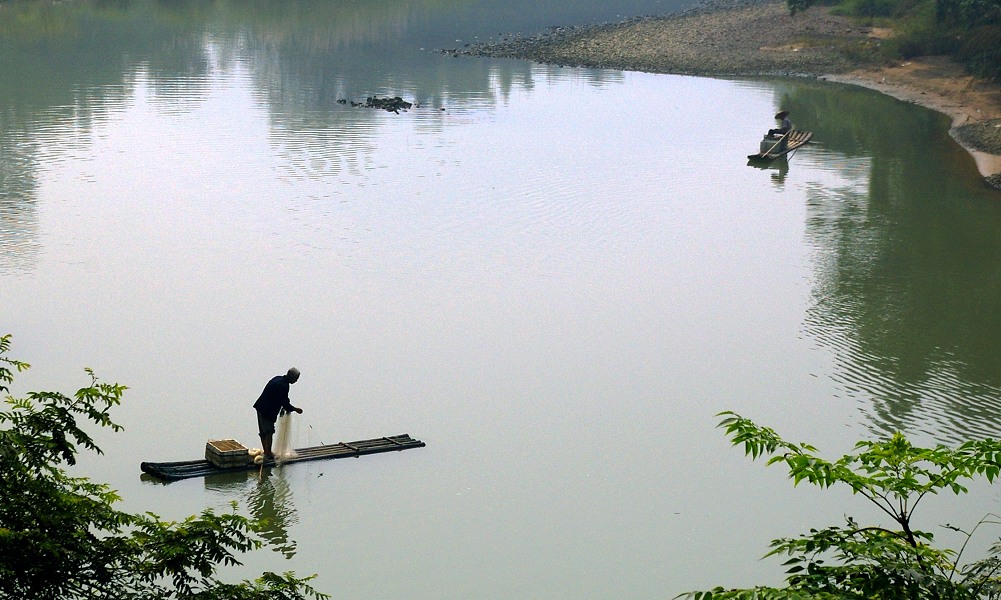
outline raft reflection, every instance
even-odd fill
[[[205,488],[210,491],[221,492],[230,497],[248,492],[247,502],[251,515],[258,521],[259,527],[257,531],[268,543],[270,548],[288,558],[295,556],[297,549],[297,542],[289,536],[288,528],[298,523],[299,517],[294,505],[290,485],[281,468],[264,468],[256,471],[247,471],[207,476],[205,480]]]

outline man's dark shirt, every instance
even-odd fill
[[[254,406],[261,415],[273,421],[277,420],[280,410],[284,407],[286,411],[292,411],[296,409],[291,404],[288,397],[290,387],[290,383],[286,375],[280,375],[274,377],[268,382]]]

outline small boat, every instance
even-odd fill
[[[748,155],[748,159],[753,162],[769,162],[787,154],[797,149],[808,142],[812,138],[813,132],[800,130],[792,130],[787,135],[782,138],[771,138],[766,136],[760,143],[760,153]],[[785,147],[780,150],[783,141],[785,141]]]
[[[281,461],[282,465],[310,461],[355,457],[363,455],[417,448],[426,446],[424,442],[412,438],[407,434],[395,436],[309,447],[294,450],[294,455]],[[273,461],[266,461],[262,464],[256,464],[249,460],[244,464],[220,467],[205,459],[173,462],[142,462],[140,466],[143,472],[163,481],[171,481],[217,474],[254,470],[262,467],[273,467],[278,465]]]

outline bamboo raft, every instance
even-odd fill
[[[281,465],[311,461],[355,457],[365,455],[424,447],[426,443],[412,438],[407,434],[395,436],[309,447],[294,450],[295,456],[282,460]],[[172,462],[142,462],[140,466],[143,472],[165,481],[171,481],[217,474],[255,470],[264,467],[276,467],[275,461],[265,461],[262,466],[252,462],[228,467],[219,467],[206,460],[191,460]]]
[[[800,130],[791,130],[787,135],[773,140],[768,138],[762,140],[759,154],[747,155],[750,162],[769,162],[787,154],[797,149],[807,143],[812,138],[813,132]],[[783,138],[786,138],[786,145],[784,149],[779,150],[780,144]]]

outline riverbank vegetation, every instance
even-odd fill
[[[239,564],[238,554],[264,546],[264,540],[258,533],[262,524],[232,512],[221,514],[208,510],[179,522],[167,522],[150,513],[132,514],[116,510],[117,494],[106,485],[68,474],[66,468],[75,464],[79,451],[102,452],[83,427],[88,425],[121,430],[110,418],[110,410],[120,403],[125,386],[100,382],[88,369],[91,383],[70,397],[57,392],[31,392],[21,399],[7,395],[15,373],[28,369],[28,364],[9,358],[10,335],[0,336],[0,391],[8,408],[0,411],[0,598],[71,600],[75,599],[292,600],[327,597],[308,586],[309,578],[266,572],[259,579],[232,584],[216,579],[219,566]]]
[[[1001,473],[1001,442],[992,440],[972,441],[953,447],[922,448],[913,445],[899,433],[886,440],[858,442],[853,452],[833,462],[820,457],[812,445],[786,442],[774,431],[733,413],[724,412],[720,424],[735,445],[741,445],[752,459],[768,455],[767,465],[785,464],[794,485],[805,481],[825,489],[841,484],[879,509],[893,525],[863,524],[848,515],[845,525],[814,529],[799,538],[773,540],[768,556],[786,556],[787,588],[717,589],[684,595],[693,600],[734,599],[909,599],[993,599],[1001,597],[1001,544],[994,544],[986,558],[967,562],[962,550],[936,548],[933,533],[917,528],[913,516],[924,498],[942,492],[967,493],[966,481],[983,477],[992,483]],[[945,525],[968,542],[982,526],[1001,525],[1001,517],[989,514],[967,530]]]
[[[989,78],[1001,77],[1001,0],[842,0],[830,8],[834,13],[864,19],[875,25],[891,26],[895,34],[881,43],[882,50],[891,57],[906,59],[930,55],[950,55],[963,64],[972,74]],[[787,5],[793,15],[819,2],[815,0],[787,0]]]

